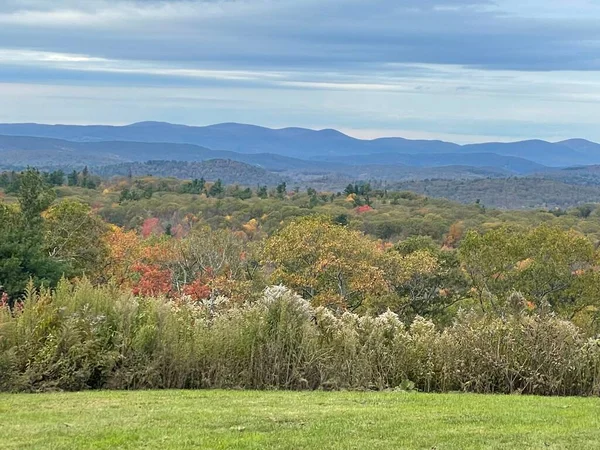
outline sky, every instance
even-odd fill
[[[241,122],[273,127],[335,128],[357,137],[401,136],[409,138],[442,139],[461,143],[539,138],[554,141],[574,137],[600,140],[600,0],[107,0],[0,0],[0,122],[29,122],[85,124],[124,124],[148,120],[198,125],[226,122]]]

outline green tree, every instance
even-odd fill
[[[206,183],[205,178],[195,179],[191,182],[184,183],[179,190],[183,193],[196,194],[200,194],[205,191]]]
[[[42,285],[51,286],[55,285],[66,270],[65,266],[51,257],[45,252],[43,243],[44,231],[42,212],[46,210],[54,198],[54,193],[44,182],[42,177],[38,171],[29,168],[20,176],[20,188],[18,196],[19,209],[13,206],[0,203],[0,281],[1,289],[8,294],[12,302],[22,295],[30,278],[36,286]]]
[[[221,196],[224,192],[225,190],[222,182],[219,178],[217,181],[212,184],[207,193],[209,197],[216,197]]]
[[[73,170],[67,177],[67,182],[68,186],[77,186],[78,184],[79,175],[77,171],[75,170]]]
[[[540,308],[548,305],[556,311],[569,310],[574,301],[570,292],[581,276],[593,269],[595,258],[594,246],[586,237],[575,232],[562,230],[558,228],[543,225],[529,230],[503,227],[481,234],[473,231],[469,232],[461,242],[459,255],[462,263],[471,280],[477,297],[483,308],[487,302],[495,311],[503,306],[512,292],[517,291]]]
[[[287,191],[287,186],[286,182],[281,182],[276,188],[277,197],[279,198],[283,198],[286,195]]]
[[[108,248],[105,238],[108,228],[107,224],[97,215],[93,212],[89,206],[74,200],[65,200],[49,209],[45,214],[45,231],[44,250],[55,259],[69,266],[74,274],[84,274],[93,278],[99,275],[103,269],[108,255]]]
[[[47,209],[56,197],[55,193],[44,181],[38,170],[33,169],[29,169],[21,173],[18,197],[18,201],[24,221],[24,226],[29,229],[41,230],[42,220],[41,213]]]
[[[265,199],[268,197],[268,193],[267,186],[262,185],[264,186],[259,186],[257,190],[257,197],[262,198],[260,199]]]
[[[64,172],[61,170],[57,170],[49,173],[44,173],[44,178],[47,183],[52,186],[62,186],[64,182],[65,176]]]
[[[344,193],[346,196],[354,194],[356,194],[355,186],[354,185],[350,183],[351,184],[348,184],[344,191]]]

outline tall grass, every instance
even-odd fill
[[[517,314],[501,318],[471,313],[461,313],[452,326],[440,331],[429,321],[418,317],[408,328],[391,311],[374,318],[347,313],[337,316],[325,308],[312,308],[307,302],[284,287],[277,286],[266,289],[260,301],[241,306],[231,305],[223,297],[203,304],[168,302],[160,298],[136,298],[112,286],[94,287],[86,280],[73,284],[63,280],[54,292],[28,290],[22,309],[0,310],[0,391],[36,391],[102,389],[219,388],[277,389],[383,389],[412,386],[424,391],[466,391],[484,393],[520,393],[550,395],[598,395],[600,391],[600,340],[586,338],[572,323],[549,316]]]

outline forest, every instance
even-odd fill
[[[591,203],[565,209],[513,211],[491,209],[479,201],[463,205],[410,192],[374,188],[367,183],[350,184],[340,193],[295,188],[286,184],[246,186],[202,179],[185,180],[128,174],[105,180],[85,170],[44,172],[29,170],[0,174],[0,390],[17,391],[160,388],[401,389],[565,395],[600,394],[600,226],[598,206]]]

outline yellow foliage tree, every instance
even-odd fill
[[[433,261],[418,261],[413,255],[409,258],[385,251],[381,246],[361,233],[333,223],[327,217],[311,216],[291,223],[269,239],[265,246],[263,262],[272,267],[271,282],[281,283],[295,290],[314,304],[354,309],[367,304],[369,298],[391,292],[392,287],[403,280],[408,280],[416,270],[433,266]]]

